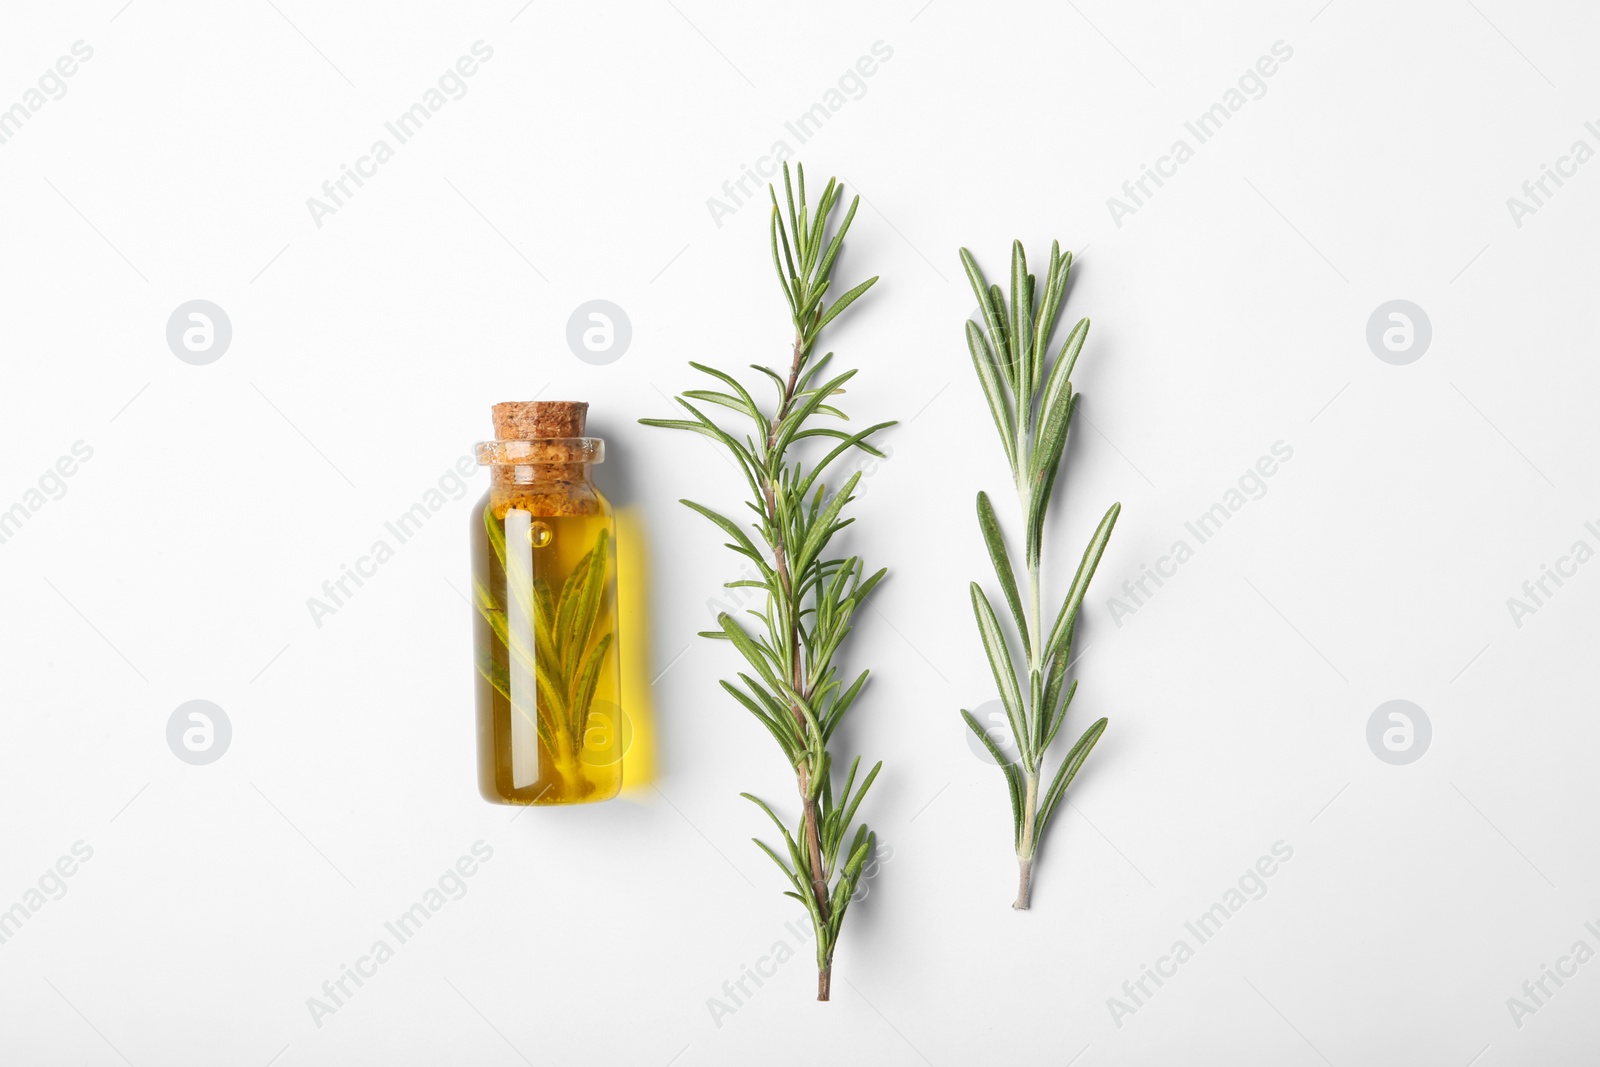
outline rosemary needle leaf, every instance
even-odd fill
[[[1003,537],[987,494],[981,491],[977,494],[977,505],[980,527],[1004,595],[1011,610],[1019,632],[1025,658],[1031,658],[1029,635],[1021,601]]]
[[[1003,768],[1012,766],[987,732],[969,711],[961,708],[960,713],[969,727],[993,758],[997,764]]]
[[[1067,712],[1070,707],[1078,685],[1078,680],[1074,679],[1056,711],[1044,741],[1044,747],[1048,748],[1065,720]],[[1049,696],[1045,707],[1049,707]]]
[[[1109,720],[1103,717],[1089,727],[1070,751],[1060,767],[1052,784],[1041,805],[1038,826],[1041,832],[1070,783],[1105,730]]]
[[[793,273],[791,262],[789,271],[786,275],[783,264],[779,259],[779,245],[780,223],[778,208],[774,205],[770,221],[771,253],[774,267],[784,291],[785,296],[793,313],[796,308],[794,292],[788,279]],[[784,246],[784,257],[786,261],[790,258],[785,237]]]
[[[734,550],[754,560],[765,574],[767,567],[765,558],[757,549],[746,533],[735,523],[704,505],[685,499],[680,502],[708,519],[734,539]]]
[[[999,285],[990,284],[989,303],[994,312],[1000,332],[995,341],[995,354],[1001,361],[1013,395],[1019,399],[1023,396],[1018,375],[1018,365],[1011,353],[1011,323],[1007,317],[1007,306]]]
[[[1121,511],[1121,503],[1114,503],[1107,511],[1085,551],[1081,562],[1061,611],[1053,628],[1048,648],[1052,649],[1069,634],[1090,582],[1102,556]]]
[[[1024,763],[1032,766],[1028,733],[1024,726],[1022,699],[1009,649],[994,612],[980,586],[974,582],[970,587],[974,611],[978,621],[984,647]]]
[[[988,343],[977,324],[969,320],[966,325],[969,347],[991,414],[1001,438],[1008,460],[1014,467],[1016,463],[1015,429],[1011,411],[1005,395],[1005,380]]]
[[[784,873],[798,890],[804,891],[805,885],[795,872],[767,845],[757,838],[750,839],[770,857],[773,861]]]
[[[1032,345],[1033,319],[1031,299],[1032,295],[1023,247],[1020,241],[1014,241],[1013,248],[1011,287],[1011,357],[1018,371],[1020,386],[1018,390],[1019,397],[1031,392],[1033,349]],[[1018,422],[1026,426],[1030,419],[1028,406],[1018,402]]]
[[[843,812],[840,822],[841,826],[847,826],[852,822],[857,808],[875,780],[883,765],[880,760],[871,769],[853,798],[849,800]],[[848,795],[848,788],[845,792],[841,799]]]
[[[833,303],[813,329],[819,330],[830,322],[878,281],[878,277],[874,276],[850,290]]]
[[[843,236],[848,229],[855,216],[860,200],[858,196],[853,199],[839,228],[822,259],[818,269],[818,274],[823,277],[829,276],[834,262],[842,246]]]
[[[1090,319],[1084,318],[1075,325],[1064,344],[1055,362],[1041,400],[1041,410],[1050,410],[1056,403],[1058,397],[1064,389],[1070,392],[1070,375],[1077,356],[1081,349],[1090,326]]]

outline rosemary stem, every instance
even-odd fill
[[[767,523],[773,531],[772,547],[784,597],[791,686],[796,693],[806,694],[806,678],[800,650],[799,619],[801,606],[788,567],[789,550],[787,535],[776,505],[777,472],[769,469],[765,473],[764,491]],[[812,785],[812,772],[821,773],[823,768],[812,768],[807,760],[796,765],[797,785],[803,803],[803,829],[811,873],[811,885],[818,912],[825,923],[829,917],[828,875],[823,865],[820,831]],[[784,394],[767,441],[768,456],[776,446],[777,429],[787,415],[793,400],[805,354],[804,332],[797,329],[793,350],[791,367]],[[830,992],[831,951],[822,944],[823,931],[819,926],[819,972],[818,1001],[828,1001]],[[802,734],[808,729],[802,709],[791,704],[790,710]]]
[[[1022,834],[1017,847],[1019,866],[1019,887],[1018,896],[1012,907],[1017,910],[1028,910],[1030,906],[1032,867],[1036,850],[1036,839],[1035,822],[1038,794],[1039,774],[1033,770],[1024,773],[1024,802]]]

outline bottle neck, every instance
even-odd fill
[[[603,510],[603,502],[591,480],[591,467],[604,459],[603,441],[593,438],[502,439],[477,445],[479,463],[490,468],[490,497],[495,511],[500,515],[513,508],[544,516],[592,514]]]
[[[592,488],[591,463],[531,463],[527,464],[495,464],[490,467],[491,486],[535,488],[542,486],[557,488],[568,486]]]

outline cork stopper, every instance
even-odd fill
[[[495,436],[500,440],[581,439],[584,435],[588,403],[571,401],[514,401],[494,404],[492,408]]]

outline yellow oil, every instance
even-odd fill
[[[615,535],[610,506],[594,493],[582,514],[538,515],[487,497],[473,513],[472,539],[480,792],[488,800],[502,803],[551,805],[594,802],[611,798],[620,791],[628,728],[620,704]]]

